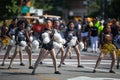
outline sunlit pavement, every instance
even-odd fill
[[[76,55],[73,51],[72,58],[73,59],[69,59],[69,56],[65,61],[65,65],[61,65],[63,66],[58,70],[63,74],[57,75],[59,74],[54,74],[54,70],[51,58],[49,55],[46,58],[43,62],[43,64],[39,64],[37,70],[36,68],[36,73],[35,75],[31,75],[32,70],[30,69],[28,69],[28,62],[27,55],[23,50],[23,61],[25,64],[25,66],[19,66],[19,55],[14,61],[12,67],[12,69],[7,69],[10,61],[10,59],[6,59],[5,66],[0,66],[0,80],[120,80],[120,69],[116,69],[116,67],[114,67],[116,74],[110,73],[109,72],[109,71],[111,60],[110,61],[108,54],[104,60],[102,60],[101,64],[98,68],[96,73],[92,73],[94,67],[99,53],[91,53],[90,50],[87,52],[82,52],[81,50],[81,65],[85,66],[83,67],[85,68],[78,68],[77,66],[77,62]],[[32,55],[33,55],[33,61],[32,59],[33,66],[36,59],[39,51],[35,51]],[[3,56],[5,51],[4,50],[1,52],[0,59],[0,64],[1,64]],[[58,65],[60,61],[60,55],[59,54],[57,61]]]

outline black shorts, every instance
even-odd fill
[[[42,47],[43,48],[49,51],[53,49],[54,48],[53,43],[53,41],[51,41],[47,44],[43,44]]]

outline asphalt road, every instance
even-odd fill
[[[77,66],[77,62],[76,55],[73,51],[72,58],[73,59],[69,59],[69,56],[65,61],[65,65],[61,65],[63,66],[58,70],[63,74],[54,74],[54,70],[51,58],[49,55],[46,58],[43,62],[43,64],[39,64],[39,65],[36,70],[36,74],[35,75],[31,75],[32,70],[30,69],[28,69],[28,60],[26,52],[23,51],[23,61],[25,64],[25,66],[19,66],[19,57],[16,58],[13,63],[12,69],[7,69],[9,64],[10,59],[6,59],[5,66],[0,66],[0,80],[120,80],[120,69],[116,69],[116,67],[114,67],[114,69],[116,72],[116,74],[110,73],[109,72],[110,65],[111,61],[108,55],[105,58],[101,63],[99,67],[98,68],[96,73],[92,73],[94,67],[99,54],[100,53],[91,53],[89,48],[88,52],[82,52],[81,50],[81,64],[85,67],[83,68],[78,68]],[[37,50],[38,51],[34,51],[33,56],[32,64],[34,65],[34,63],[36,60],[39,51]],[[3,50],[0,55],[0,64],[1,64],[5,50]],[[58,56],[57,62],[59,65],[60,60]]]

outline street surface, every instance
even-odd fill
[[[69,56],[65,61],[65,65],[61,65],[63,66],[59,68],[59,71],[63,74],[54,74],[54,70],[51,57],[49,55],[44,59],[43,64],[39,64],[39,65],[36,70],[36,74],[35,75],[31,75],[32,70],[30,69],[28,69],[28,60],[27,55],[25,51],[23,51],[23,61],[25,65],[26,66],[19,66],[20,62],[19,61],[19,56],[17,56],[13,63],[12,68],[13,69],[7,69],[10,61],[10,59],[6,59],[5,64],[5,66],[0,66],[0,80],[120,80],[120,69],[116,69],[116,67],[114,67],[116,74],[110,73],[109,74],[109,70],[111,62],[109,55],[106,55],[105,59],[103,60],[98,68],[96,73],[92,73],[94,67],[96,63],[96,61],[99,55],[99,50],[98,53],[91,53],[91,51],[89,48],[88,52],[82,52],[81,50],[81,65],[85,66],[83,67],[85,68],[78,68],[77,66],[77,62],[76,55],[73,50],[72,53],[72,59],[69,59]],[[35,50],[33,54],[32,55],[33,59],[32,61],[33,65],[37,58],[39,51],[40,50]],[[4,54],[6,50],[2,50],[1,54],[0,55],[0,64],[1,64],[3,57]],[[57,61],[58,65],[60,61],[60,56],[59,54]],[[14,50],[12,50],[11,52],[11,56],[12,54]]]

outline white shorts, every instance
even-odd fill
[[[87,37],[88,36],[88,32],[83,32],[85,33],[81,33],[81,37]]]

